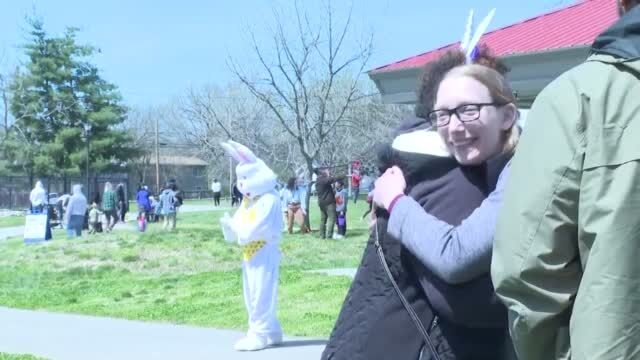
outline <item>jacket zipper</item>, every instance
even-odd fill
[[[433,331],[434,329],[438,324],[439,319],[438,316],[434,316],[434,318],[430,328],[429,332]]]

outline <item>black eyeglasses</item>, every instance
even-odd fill
[[[438,127],[446,126],[449,124],[451,116],[455,113],[461,122],[471,122],[479,119],[481,109],[486,106],[492,106],[499,107],[507,104],[502,103],[481,103],[477,104],[467,104],[461,105],[453,109],[440,109],[432,111],[428,114],[429,120]]]

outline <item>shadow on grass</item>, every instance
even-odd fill
[[[361,229],[347,229],[346,238],[353,237],[357,237],[364,236],[368,237],[370,232],[368,229],[364,229],[360,228]]]

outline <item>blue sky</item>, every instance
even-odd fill
[[[59,34],[68,26],[80,27],[80,41],[96,46],[102,51],[93,58],[106,79],[119,87],[127,104],[136,106],[159,105],[184,92],[188,87],[212,84],[223,86],[234,78],[225,64],[229,55],[240,60],[249,51],[245,29],[254,28],[260,42],[266,40],[267,30],[272,23],[273,8],[290,7],[293,1],[271,0],[185,0],[177,1],[155,0],[113,0],[109,1],[45,0],[28,1],[0,0],[0,55],[4,54],[3,71],[23,61],[21,46],[25,41],[25,16],[34,13],[43,19],[47,30],[52,34]],[[415,0],[355,0],[333,2],[337,12],[344,14],[349,4],[353,3],[353,20],[354,36],[346,43],[353,47],[360,34],[374,32],[374,53],[368,69],[411,56],[460,39],[469,8],[474,7],[478,16],[484,16],[493,6],[498,9],[490,30],[501,27],[571,3],[571,0],[547,0],[525,1],[498,0],[488,1],[457,0],[453,1]],[[299,0],[301,6],[316,7],[321,0]]]

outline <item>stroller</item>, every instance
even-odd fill
[[[49,223],[52,228],[54,227],[58,227],[63,228],[63,223],[61,210],[59,207],[52,204],[47,205],[47,209],[49,216]]]

